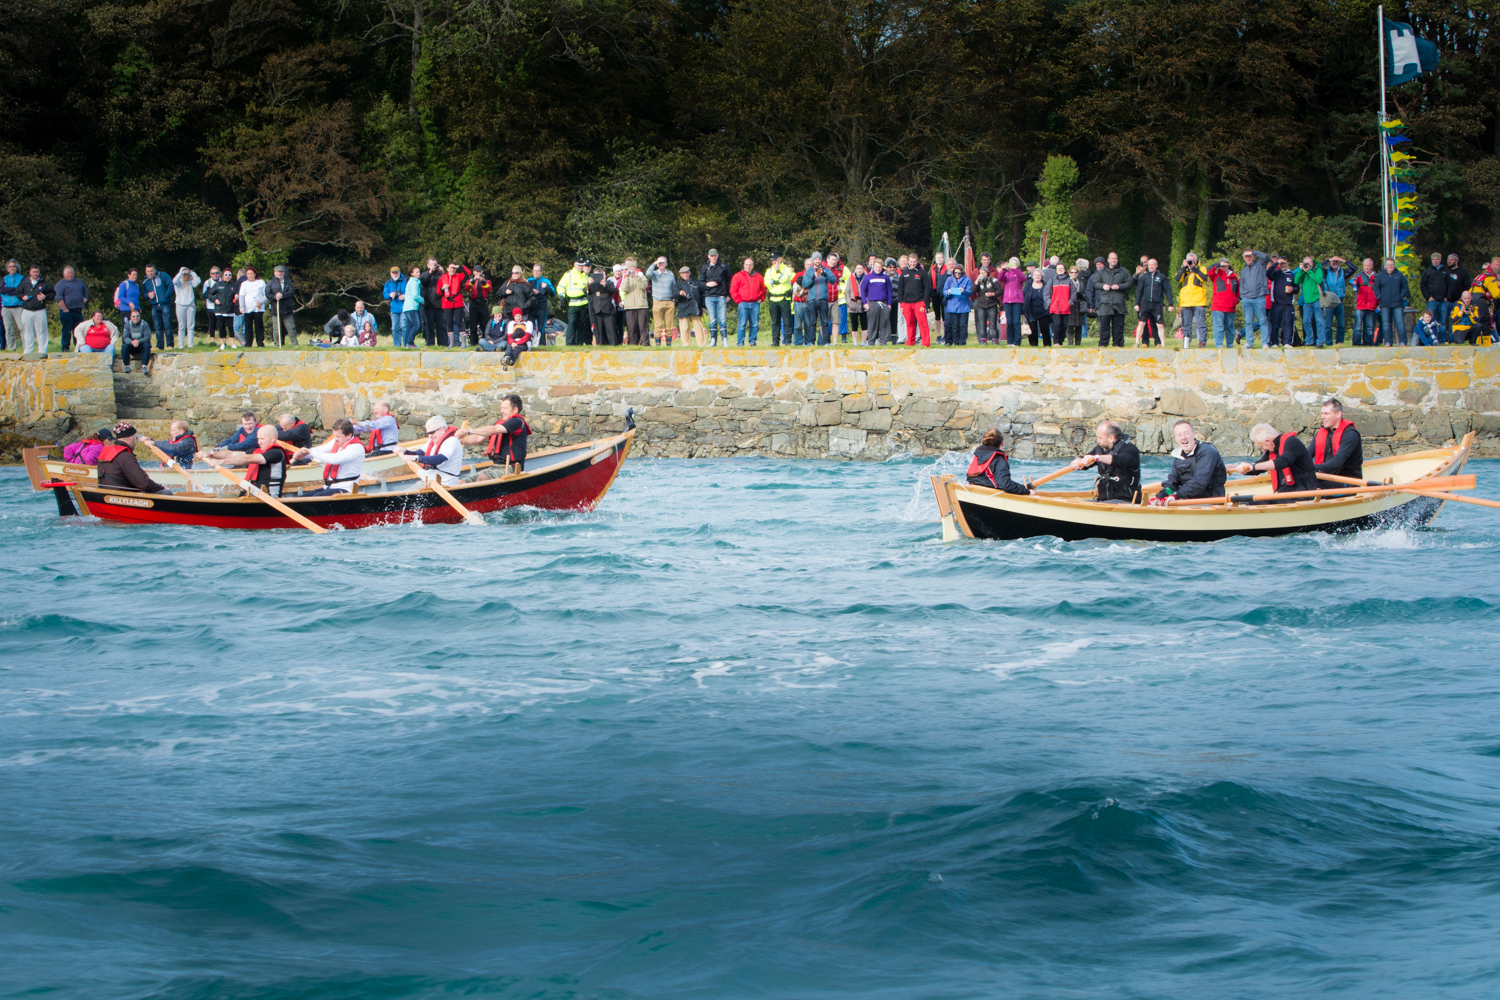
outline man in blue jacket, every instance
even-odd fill
[[[1324,280],[1323,289],[1328,295],[1336,297],[1337,304],[1324,307],[1324,328],[1329,334],[1336,346],[1344,344],[1345,316],[1344,300],[1352,273],[1344,258],[1338,255],[1332,255],[1328,260],[1324,268]]]
[[[543,269],[541,263],[534,263],[532,270],[532,275],[528,282],[535,290],[535,295],[525,314],[525,318],[532,322],[536,331],[545,331],[548,316],[549,296],[556,294],[555,286],[543,273]]]
[[[1404,312],[1410,298],[1410,289],[1407,276],[1397,268],[1394,258],[1386,258],[1383,272],[1378,272],[1373,281],[1383,346],[1406,343]]]
[[[815,251],[811,256],[812,263],[803,273],[801,283],[807,291],[807,300],[812,329],[817,331],[818,346],[827,346],[831,341],[831,317],[829,309],[829,290],[835,279],[832,271],[825,265],[822,253]]]
[[[1247,347],[1264,347],[1270,345],[1270,331],[1267,325],[1267,313],[1266,298],[1269,292],[1267,272],[1268,254],[1248,247],[1243,253],[1244,265],[1239,273],[1241,304],[1245,319],[1243,335]],[[1259,330],[1259,339],[1252,335],[1255,330]]]
[[[171,341],[175,292],[169,279],[159,273],[154,265],[146,264],[144,278],[140,284],[140,300],[142,315],[155,332],[156,350],[163,350]]]

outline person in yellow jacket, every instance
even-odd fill
[[[835,339],[830,337],[830,345],[841,342],[848,343],[848,298],[850,267],[842,261],[841,256],[836,252],[832,252],[828,255],[827,264],[836,279],[837,295],[830,300],[830,310],[832,325],[839,336]]]
[[[1461,293],[1461,300],[1453,306],[1449,323],[1450,339],[1455,343],[1471,342],[1479,346],[1487,346],[1492,342],[1479,307],[1475,304],[1470,289]]]
[[[791,345],[794,329],[792,298],[795,270],[786,264],[780,252],[773,252],[771,266],[763,273],[768,295],[767,307],[772,347]]]
[[[1209,305],[1210,281],[1205,270],[1200,266],[1197,254],[1189,251],[1176,274],[1177,290],[1184,348],[1193,346],[1195,335],[1197,347],[1205,347],[1207,336],[1207,309]]]
[[[559,298],[567,307],[568,314],[565,343],[571,346],[589,344],[592,339],[588,301],[588,260],[581,256],[575,260],[575,267],[563,275],[556,285],[556,291]]]

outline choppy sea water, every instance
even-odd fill
[[[0,470],[0,997],[354,1000],[358,998],[786,998],[1493,997],[1500,993],[1500,569],[1500,512],[1449,505],[1431,529],[1193,545],[1030,542],[940,544],[926,474],[962,466],[956,455],[939,462],[630,461],[597,513],[492,516],[484,527],[423,526],[313,535],[124,527],[60,519],[17,469]],[[1500,464],[1477,463],[1482,495],[1500,498]]]

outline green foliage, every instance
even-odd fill
[[[649,258],[666,249],[664,243],[670,227],[670,214],[676,205],[676,190],[690,163],[686,152],[656,150],[620,140],[612,145],[613,164],[599,173],[593,182],[577,191],[574,207],[568,214],[563,228],[571,244],[587,255],[619,259],[632,252]]]
[[[1311,216],[1305,209],[1285,209],[1275,214],[1262,209],[1252,213],[1231,216],[1226,220],[1224,237],[1217,252],[1235,260],[1248,248],[1281,254],[1295,261],[1308,254],[1321,262],[1336,253],[1350,260],[1358,259],[1354,230],[1357,220]]]
[[[1074,227],[1072,219],[1072,192],[1079,179],[1079,171],[1076,162],[1068,156],[1049,156],[1036,183],[1040,199],[1027,222],[1025,240],[1022,256],[1024,260],[1039,259],[1042,230],[1047,230],[1047,254],[1068,263],[1088,254],[1088,239]]]

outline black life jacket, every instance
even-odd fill
[[[1295,480],[1291,466],[1279,470],[1273,469],[1271,473],[1274,491],[1279,492],[1295,488]],[[1276,443],[1276,449],[1272,451],[1268,450],[1268,457],[1273,460],[1280,458],[1284,453],[1288,439],[1296,437],[1294,431],[1281,434]]]
[[[1314,435],[1314,463],[1321,464],[1338,453],[1342,437],[1346,429],[1354,426],[1352,422],[1346,419],[1341,419],[1338,425],[1331,433],[1331,448],[1324,448],[1329,443],[1330,431],[1325,427],[1320,427]]]
[[[1008,456],[1003,452],[996,449],[988,458],[981,462],[977,454],[972,457],[966,475],[970,477],[981,476],[989,480],[991,486],[999,489],[993,473],[993,464],[997,457],[1008,460]]]

